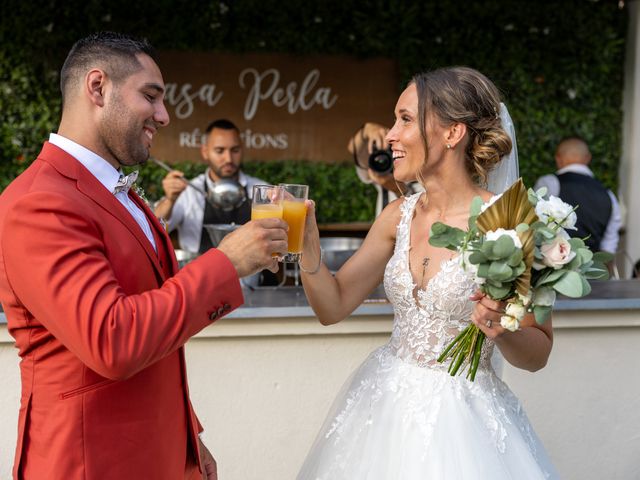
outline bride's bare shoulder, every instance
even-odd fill
[[[395,239],[397,227],[402,217],[403,208],[403,204],[408,201],[410,197],[400,197],[388,204],[376,219],[372,228],[376,227],[376,230],[383,232],[388,236]]]
[[[495,194],[492,192],[484,189],[480,189],[479,194],[480,197],[482,198],[483,202],[486,202],[492,198]]]

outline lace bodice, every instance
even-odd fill
[[[402,216],[397,228],[395,251],[386,267],[384,277],[384,286],[387,297],[394,306],[394,323],[390,347],[395,355],[407,361],[420,366],[446,370],[449,363],[439,364],[436,359],[449,342],[463,329],[469,324],[473,303],[468,298],[478,288],[472,275],[464,271],[458,256],[442,262],[440,270],[423,289],[417,291],[418,302],[414,296],[415,285],[409,268],[410,228],[414,210],[421,193],[417,193],[403,200],[401,207]],[[494,344],[486,339],[481,358],[480,369],[487,368]]]

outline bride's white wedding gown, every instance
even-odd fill
[[[410,227],[414,208],[421,194],[417,193],[403,201],[401,222],[398,226],[395,251],[385,270],[384,285],[387,297],[394,307],[394,326],[390,341],[373,352],[353,374],[337,398],[298,476],[298,480],[451,480],[542,479],[557,478],[557,474],[516,397],[496,375],[490,361],[494,344],[487,339],[483,348],[481,362],[474,382],[467,381],[464,374],[452,378],[447,371],[448,363],[440,364],[435,360],[444,347],[468,324],[474,304],[467,299],[478,288],[471,276],[464,271],[457,258],[442,262],[441,269],[418,294],[418,303],[413,294],[415,286],[409,269]]]

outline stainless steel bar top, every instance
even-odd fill
[[[311,317],[315,316],[305,297],[302,287],[286,286],[284,287],[260,287],[252,290],[244,289],[245,302],[243,306],[230,313],[228,317],[243,318]],[[630,280],[592,281],[592,291],[588,296],[578,299],[572,299],[560,296],[556,302],[553,310],[560,311],[601,310],[640,310],[640,280]],[[385,296],[383,287],[379,286],[352,314],[352,316],[375,315],[392,315],[393,311]],[[0,324],[6,323],[4,312],[0,312]]]

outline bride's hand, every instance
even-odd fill
[[[507,303],[503,301],[495,301],[479,290],[478,290],[471,295],[470,300],[477,302],[472,313],[471,318],[472,322],[489,338],[494,339],[504,334],[507,330],[502,327],[500,323],[502,315],[504,315]]]
[[[312,269],[312,267],[319,264],[320,260],[320,247],[319,232],[315,215],[315,202],[312,200],[307,200],[305,201],[307,208],[304,233],[303,252],[303,268]]]

